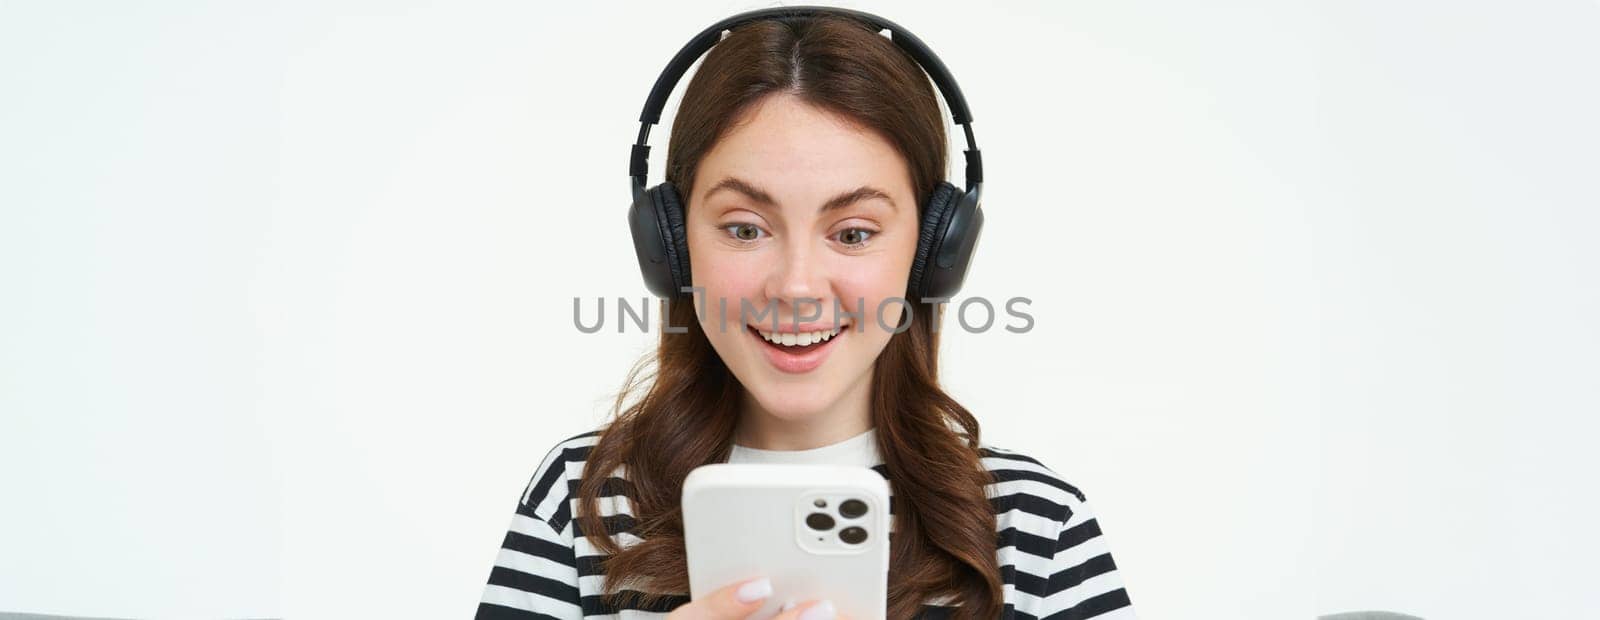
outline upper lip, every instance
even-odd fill
[[[829,332],[836,328],[841,329],[851,324],[850,321],[832,322],[822,322],[802,323],[797,326],[791,321],[785,322],[780,320],[777,331],[771,329],[771,323],[754,324],[750,326],[759,331],[770,333],[790,333]]]

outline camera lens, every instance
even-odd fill
[[[812,513],[806,517],[806,524],[813,529],[821,531],[825,531],[833,528],[835,523],[832,517],[824,513]]]
[[[849,544],[859,544],[863,542],[867,539],[867,532],[863,528],[856,526],[851,526],[840,531],[840,539]]]
[[[863,501],[855,499],[849,499],[840,504],[839,509],[840,514],[847,518],[857,518],[865,514],[869,508]]]

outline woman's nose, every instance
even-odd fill
[[[769,299],[777,300],[781,299],[792,303],[801,298],[821,299],[828,292],[828,279],[827,268],[819,251],[808,242],[792,240],[785,247],[783,252],[768,279],[766,293]]]

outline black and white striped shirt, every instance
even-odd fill
[[[995,480],[985,488],[997,518],[997,557],[1004,585],[1005,619],[1043,619],[1137,620],[1130,599],[1095,517],[1082,492],[1029,455],[983,445],[981,461]],[[476,616],[479,620],[592,619],[634,620],[664,618],[669,611],[690,600],[684,592],[652,608],[615,608],[601,599],[603,575],[596,560],[605,553],[589,544],[572,515],[577,508],[576,492],[587,455],[601,432],[595,429],[558,442],[542,459],[518,502],[513,519],[491,571]],[[735,447],[728,462],[834,462],[866,465],[888,478],[870,431],[832,446],[791,453]],[[619,494],[598,498],[597,507],[618,545],[626,548],[640,540],[631,533],[633,521],[627,496]],[[950,615],[942,600],[926,602],[919,617],[938,618]],[[620,466],[614,476],[627,477]]]

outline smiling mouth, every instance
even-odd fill
[[[842,324],[830,329],[794,333],[766,332],[750,325],[749,329],[769,344],[786,350],[805,350],[830,340],[847,329],[849,324]]]
[[[809,332],[791,333],[767,332],[748,325],[747,330],[752,336],[762,341],[766,348],[774,355],[773,359],[774,363],[793,372],[815,367],[821,363],[822,359],[813,355],[831,347],[831,345],[849,331],[851,323],[843,323],[834,328]]]

